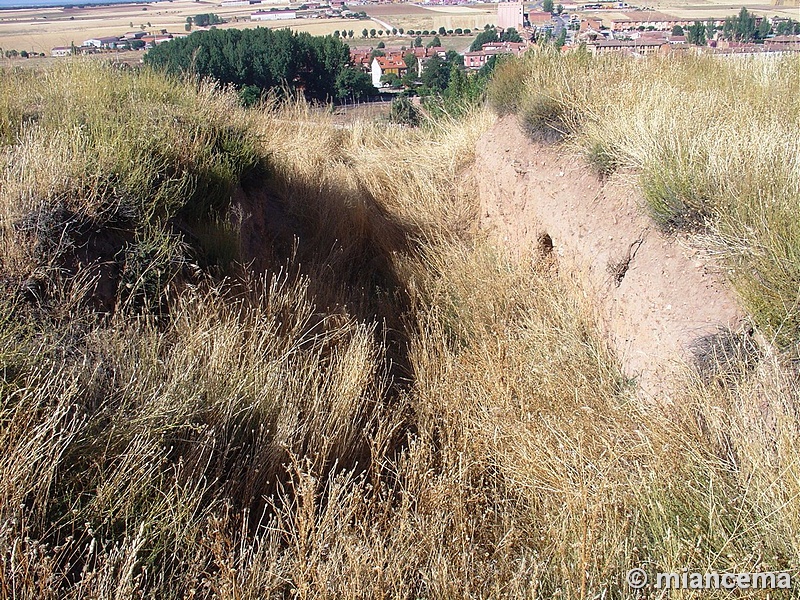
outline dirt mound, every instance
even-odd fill
[[[731,335],[744,336],[745,316],[719,270],[680,237],[661,233],[643,209],[643,199],[633,186],[617,176],[603,182],[577,158],[542,144],[532,144],[522,133],[513,117],[502,118],[477,144],[476,171],[481,201],[481,225],[521,258],[537,250],[555,253],[562,271],[573,273],[596,307],[600,321],[622,363],[626,375],[637,380],[642,393],[660,402],[670,402],[677,369],[688,362],[698,364],[709,357],[698,355],[698,349],[713,347],[713,339],[729,340]]]

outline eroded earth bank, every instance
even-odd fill
[[[671,402],[677,378],[686,363],[701,367],[711,347],[716,363],[729,349],[748,343],[749,330],[745,316],[719,267],[704,253],[691,245],[686,237],[661,231],[645,211],[643,199],[629,177],[619,173],[603,181],[579,158],[562,149],[529,142],[512,116],[500,119],[478,142],[475,167],[480,197],[480,224],[497,241],[521,260],[536,260],[537,255],[553,253],[560,271],[577,279],[628,376],[636,381],[642,394],[659,402]]]

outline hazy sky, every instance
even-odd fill
[[[0,9],[4,8],[33,7],[61,6],[72,5],[103,4],[116,4],[135,1],[133,0],[0,0]]]

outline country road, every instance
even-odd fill
[[[387,22],[372,16],[370,16],[370,19],[379,25],[384,28],[385,31],[390,32],[393,30],[391,29],[397,29],[397,28]]]

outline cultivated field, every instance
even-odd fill
[[[278,28],[288,27],[316,35],[325,35],[337,30],[353,30],[358,37],[362,29],[384,28],[378,21],[346,19],[304,19],[276,22],[251,22],[250,15],[256,8],[248,6],[222,7],[219,2],[183,0],[169,2],[78,8],[55,8],[0,11],[0,48],[49,53],[51,48],[57,46],[81,45],[84,40],[94,37],[121,35],[132,30],[144,30],[157,32],[163,29],[173,33],[183,33],[186,18],[201,13],[215,13],[229,21],[220,28],[232,27],[239,28],[263,27]],[[450,7],[430,9],[408,4],[393,5],[353,6],[357,10],[364,10],[370,15],[399,29],[478,28],[495,22],[495,7],[479,8]],[[462,50],[469,45],[472,39],[461,39],[448,45],[453,49]],[[275,6],[288,6],[286,2],[274,2]]]
[[[683,19],[694,19],[702,21],[709,19],[720,19],[737,14],[743,5],[749,11],[759,16],[772,17],[776,16],[796,19],[800,18],[800,13],[797,7],[783,6],[776,6],[762,2],[727,2],[712,0],[701,2],[694,0],[653,0],[646,3],[636,6],[651,8],[667,15]],[[587,17],[600,18],[609,26],[611,20],[626,18],[623,11],[594,11],[583,15]]]
[[[368,14],[390,24],[396,28],[419,30],[436,30],[440,27],[451,29],[461,28],[482,29],[487,24],[496,24],[496,6],[490,5],[486,7],[420,7],[415,5],[397,4],[395,5],[378,5],[360,7]]]
[[[223,7],[218,1],[198,0],[175,0],[169,2],[76,8],[55,8],[0,11],[0,48],[32,51],[48,53],[53,46],[80,45],[87,38],[119,35],[132,30],[183,32],[186,18],[201,13],[214,12],[229,21],[220,27],[250,28],[259,26],[274,28],[288,27],[316,35],[329,34],[336,30],[353,30],[358,37],[362,29],[385,29],[387,24],[398,29],[429,30],[465,28],[482,29],[487,24],[496,24],[496,5],[424,7],[412,4],[357,5],[351,8],[364,11],[375,20],[331,19],[302,19],[278,22],[251,22],[250,15],[256,8],[249,6]],[[695,0],[656,0],[646,5],[679,18],[719,18],[735,14],[743,4],[758,15],[798,18],[797,7],[781,7],[760,3],[747,2],[734,4],[711,1],[700,3]],[[615,11],[596,11],[584,15],[602,18],[608,25],[612,19],[624,18],[623,13]],[[442,42],[449,49],[464,51],[472,40],[461,38]],[[275,0],[273,6],[288,6],[287,2]]]
[[[650,0],[642,5],[660,10],[666,10],[673,14],[680,16],[677,11],[691,18],[698,17],[710,12],[716,16],[725,16],[735,13],[743,6],[747,7],[749,11],[770,16],[777,15],[798,19],[798,11],[797,6],[777,6],[768,2],[756,1],[733,2],[721,0],[707,0],[703,1],[693,0]]]
[[[186,18],[202,13],[216,13],[230,22],[219,27],[249,28],[258,26],[275,28],[286,27],[316,35],[325,35],[337,30],[349,29],[360,30],[366,25],[371,28],[371,22],[348,19],[300,19],[289,22],[251,22],[250,15],[255,9],[249,6],[223,7],[217,2],[177,0],[171,2],[78,8],[58,8],[0,11],[0,48],[24,50],[48,53],[53,46],[68,46],[74,42],[77,46],[90,37],[117,36],[133,30],[145,30],[155,32],[165,29],[173,33],[184,33]],[[274,5],[281,6],[287,5],[281,2]]]

